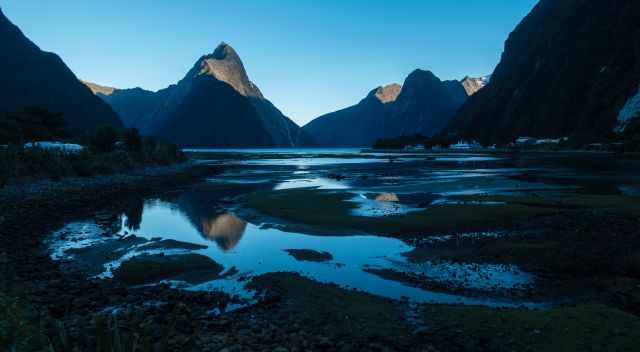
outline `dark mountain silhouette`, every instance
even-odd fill
[[[371,146],[377,139],[419,134],[430,136],[441,131],[467,97],[464,88],[459,81],[450,81],[442,82],[430,71],[416,70],[409,75],[402,86],[396,84],[377,88],[370,92],[367,97],[356,105],[318,117],[302,128],[315,139],[317,145],[335,147],[352,147]]]
[[[106,102],[118,113],[125,127],[130,128],[137,128],[142,134],[148,134],[149,129],[153,128],[152,118],[154,114],[162,105],[167,95],[167,89],[156,92],[145,90],[141,88],[121,89],[103,86],[93,83],[84,81],[83,83],[89,87],[93,93]]]
[[[400,85],[394,84],[386,87],[379,87],[371,91],[364,99],[354,106],[318,117],[303,127],[303,130],[312,135],[318,145],[323,146],[343,147],[366,146],[371,145],[384,130],[392,104],[398,96],[400,89]]]
[[[2,80],[0,87],[0,113],[11,113],[33,108],[43,109],[55,114],[60,114],[71,131],[85,133],[99,126],[108,125],[119,128],[123,125],[117,115],[110,106],[94,96],[90,90],[78,80],[72,72],[57,55],[40,50],[37,46],[24,36],[20,29],[10,22],[4,15],[0,8],[0,76]]]
[[[606,0],[541,0],[511,34],[507,40],[502,58],[487,86],[470,98],[460,110],[447,130],[470,139],[476,139],[486,144],[510,142],[519,136],[556,137],[587,134],[601,136],[611,133],[617,124],[617,117],[630,100],[638,91],[640,79],[640,1]]]
[[[182,80],[176,84],[154,93],[140,89],[104,89],[92,83],[94,92],[110,104],[121,115],[127,126],[136,127],[144,133],[158,135],[183,146],[196,147],[291,147],[312,145],[312,140],[295,123],[285,116],[269,101],[265,98],[257,86],[249,79],[241,59],[232,47],[222,42],[213,53],[200,58]]]

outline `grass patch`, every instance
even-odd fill
[[[0,292],[0,350],[5,351],[39,351],[46,350],[49,344],[47,337],[43,332],[42,327],[37,316],[28,305],[22,299]]]
[[[313,330],[321,329],[330,336],[341,336],[358,337],[362,339],[375,338],[384,338],[399,339],[407,336],[407,327],[401,307],[393,301],[367,294],[343,289],[335,285],[323,284],[292,273],[270,273],[255,278],[247,285],[251,289],[275,293],[281,297],[283,304],[281,313],[288,318],[292,316],[297,317],[302,321],[303,325]]]
[[[427,209],[403,215],[380,217],[366,217],[353,215],[351,211],[356,207],[355,203],[348,201],[353,194],[318,190],[288,190],[284,191],[256,192],[247,196],[246,201],[248,206],[267,216],[278,218],[294,223],[315,226],[330,230],[353,230],[370,233],[391,235],[399,237],[414,237],[418,235],[427,234],[467,231],[497,227],[505,227],[536,216],[553,213],[558,209],[520,204],[489,205],[485,204],[461,204],[432,206]]]
[[[561,194],[549,194],[542,196],[531,197],[491,196],[460,197],[460,199],[479,200],[502,202],[506,202],[510,204],[520,205],[533,207],[552,208],[569,210],[594,209],[627,215],[640,217],[640,197],[635,197],[619,195],[606,195],[571,193],[563,193]]]
[[[320,251],[305,249],[285,249],[284,251],[299,261],[321,262],[325,262],[333,260],[333,256],[329,252]]]
[[[428,335],[435,345],[443,350],[449,350],[455,346],[459,350],[492,351],[636,351],[640,343],[640,319],[636,316],[625,313],[617,309],[598,304],[586,304],[573,307],[562,307],[544,311],[514,310],[499,310],[477,307],[451,306],[431,306],[424,311],[424,318],[428,325],[433,326]]]
[[[198,254],[186,254],[184,255],[173,255],[169,256],[159,255],[142,255],[129,260],[125,262],[115,270],[114,277],[128,284],[138,284],[149,283],[164,279],[177,278],[182,276],[189,281],[197,280],[195,276],[189,274],[199,274],[196,276],[204,281],[217,277],[223,269],[223,267],[208,257]]]

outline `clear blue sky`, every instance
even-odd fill
[[[3,12],[43,49],[58,53],[79,78],[121,88],[140,86],[154,91],[178,81],[202,54],[212,52],[219,42],[226,41],[236,49],[242,58],[251,78],[268,98],[286,114],[301,125],[320,115],[354,104],[377,86],[394,82],[401,83],[408,73],[417,68],[431,70],[442,79],[459,79],[467,75],[484,75],[492,72],[503,50],[504,42],[510,32],[533,7],[537,0],[217,0],[174,1],[170,0],[1,0]]]

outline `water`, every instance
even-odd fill
[[[399,239],[368,235],[340,236],[317,229],[310,235],[286,228],[275,219],[265,223],[247,221],[241,217],[242,204],[234,197],[252,192],[320,189],[332,192],[348,192],[347,201],[356,205],[351,215],[367,218],[402,216],[439,204],[458,204],[460,195],[489,194],[519,194],[576,190],[584,187],[578,182],[547,183],[535,180],[556,175],[579,178],[580,173],[566,168],[538,163],[533,167],[504,156],[476,154],[416,153],[362,153],[357,149],[288,150],[276,149],[244,150],[208,150],[192,151],[208,163],[224,165],[225,173],[210,177],[200,184],[169,197],[140,200],[121,216],[114,235],[122,237],[134,234],[141,239],[133,244],[114,247],[111,259],[100,263],[93,275],[108,278],[123,261],[141,254],[172,254],[195,253],[208,256],[223,266],[226,274],[223,279],[194,283],[171,281],[174,285],[193,290],[222,290],[252,300],[254,294],[244,287],[250,277],[273,272],[296,272],[321,282],[332,283],[390,298],[433,303],[541,307],[529,302],[506,299],[504,294],[492,294],[525,288],[535,283],[536,278],[514,266],[448,262],[429,260],[419,263],[409,262],[403,254],[415,248]],[[117,239],[104,235],[114,231],[97,226],[92,220],[69,223],[52,235],[49,243],[51,256],[57,260],[81,260],[78,248],[92,248]],[[437,292],[415,287],[403,282],[384,278],[367,271],[372,268],[423,276],[454,289]],[[304,249],[330,253],[333,259],[325,262],[298,261],[285,250]],[[145,244],[157,243],[162,238],[206,246],[202,249],[176,248],[145,248]],[[503,233],[474,233],[455,236],[435,236],[420,245],[434,245],[456,238],[499,236]],[[625,180],[611,188],[621,193],[637,194],[637,184]],[[399,202],[381,202],[374,199],[380,193],[397,193]],[[482,295],[464,296],[455,288],[487,291]],[[527,180],[520,179],[522,175],[535,176]]]
[[[272,272],[296,272],[321,282],[337,284],[346,288],[352,288],[395,299],[406,298],[416,302],[469,304],[506,307],[524,304],[533,307],[537,306],[526,302],[514,302],[504,299],[472,298],[459,295],[422,290],[396,281],[388,280],[362,270],[366,268],[393,268],[400,271],[421,272],[436,280],[455,285],[460,284],[443,273],[455,271],[460,278],[471,272],[475,281],[479,276],[476,272],[445,263],[424,263],[416,270],[402,254],[410,251],[414,248],[397,239],[374,236],[314,236],[280,230],[246,222],[232,213],[224,213],[210,218],[188,213],[188,208],[175,202],[149,200],[144,205],[140,222],[134,222],[123,214],[118,235],[122,236],[134,234],[147,240],[170,239],[208,247],[198,250],[170,249],[145,249],[144,245],[136,244],[122,251],[118,259],[105,263],[102,271],[96,277],[110,277],[123,261],[142,254],[177,254],[194,253],[206,255],[224,266],[226,271],[237,272],[223,279],[191,285],[185,282],[169,282],[180,287],[193,290],[220,290],[237,295],[251,301],[253,294],[245,289],[246,278]],[[101,231],[89,223],[73,223],[54,234],[53,239],[63,233],[71,233],[82,229],[82,236],[90,240],[75,242],[72,247],[64,240],[52,241],[52,256],[56,259],[74,259],[63,254],[71,248],[79,248],[94,245]],[[528,284],[533,279],[515,269],[501,272],[490,266],[483,270],[491,274],[480,287],[495,285],[501,281],[508,282],[514,277],[526,278]],[[289,249],[306,249],[331,253],[333,259],[326,262],[299,261],[285,251]],[[505,284],[503,288],[513,288]]]

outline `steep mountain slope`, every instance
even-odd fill
[[[370,146],[380,135],[384,133],[388,115],[393,104],[400,92],[401,86],[397,84],[393,84],[383,87],[379,87],[373,90],[361,101],[356,105],[318,117],[303,127],[303,130],[310,134],[319,146],[338,147],[349,147]]]
[[[555,137],[569,136],[574,134],[605,135],[612,131],[616,125],[618,116],[629,100],[637,94],[640,78],[640,2],[628,0],[563,0],[541,0],[532,11],[517,27],[507,40],[502,58],[487,86],[469,99],[447,130],[486,143],[510,142],[518,136]]]
[[[459,81],[441,81],[430,71],[415,70],[406,79],[403,86],[395,84],[375,89],[364,99],[356,105],[318,117],[305,126],[303,130],[309,133],[320,146],[349,147],[371,146],[377,139],[408,135],[421,134],[430,136],[440,131],[446,124],[466,98],[465,89]]]
[[[7,19],[0,8],[0,76],[2,80],[0,84],[0,112],[13,112],[32,107],[42,108],[54,113],[60,113],[70,129],[77,132],[86,132],[103,125],[109,125],[119,128],[123,125],[115,112],[108,105],[92,94],[88,88],[82,84],[58,56],[41,50],[27,38],[23,34],[20,30]]]
[[[310,143],[298,126],[285,116],[263,96],[257,86],[250,81],[240,58],[231,46],[221,43],[212,54],[203,56],[177,85],[169,92],[166,100],[151,119],[158,124],[150,131],[182,145],[196,147],[292,147]]]
[[[145,91],[139,88],[131,89],[110,89],[93,84],[88,84],[96,94],[105,100],[121,115],[127,126],[138,128],[142,133],[158,135],[183,146],[196,147],[284,147],[307,146],[314,144],[312,139],[262,95],[258,87],[249,79],[241,59],[232,47],[222,42],[212,54],[201,57],[183,79],[176,84],[156,92]]]
[[[451,90],[430,71],[414,70],[406,79],[401,92],[394,104],[393,121],[388,125],[392,136],[419,134],[426,136],[430,136],[441,131],[455,114],[460,105],[461,101],[451,94]]]
[[[83,83],[89,87],[93,93],[111,106],[119,115],[125,127],[130,128],[137,128],[142,134],[147,134],[152,125],[151,120],[154,114],[160,107],[163,103],[166,97],[165,90],[157,92],[148,91],[141,88],[124,89],[120,89],[98,85],[94,83],[83,81]]]

